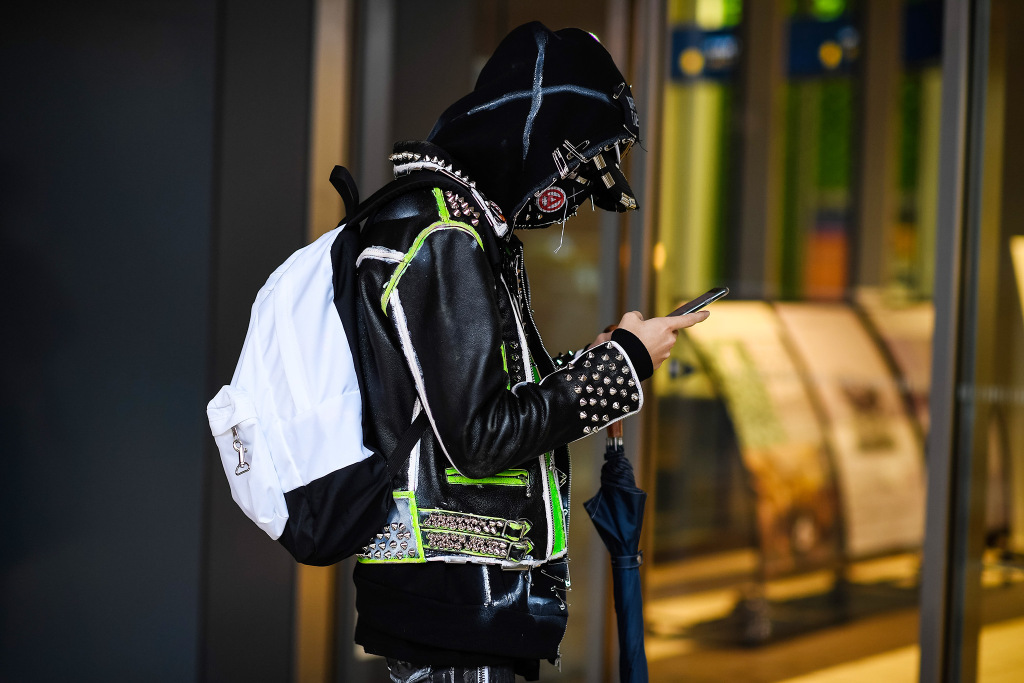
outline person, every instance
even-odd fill
[[[637,311],[625,314],[613,332],[600,334],[582,353],[551,358],[534,323],[522,245],[515,232],[564,222],[589,198],[600,208],[620,212],[637,206],[618,162],[639,137],[639,122],[631,92],[606,50],[591,34],[574,28],[553,32],[536,22],[512,30],[483,68],[473,91],[443,113],[426,141],[400,142],[391,156],[397,176],[434,171],[458,182],[454,187],[410,191],[381,210],[362,227],[357,275],[360,323],[359,359],[367,386],[365,442],[379,452],[391,452],[414,419],[424,412],[430,425],[393,477],[394,501],[387,524],[360,552],[354,572],[358,618],[354,639],[369,653],[386,656],[393,681],[512,681],[516,673],[536,681],[540,660],[556,662],[567,621],[569,495],[571,470],[567,445],[641,410],[643,381],[668,357],[678,330],[704,320],[706,312],[673,318],[644,319]]]

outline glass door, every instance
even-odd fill
[[[1018,124],[1024,114],[1024,49],[1017,38],[1024,29],[1024,4],[1010,0],[971,3],[963,21],[971,47],[967,85],[965,173],[962,186],[964,211],[959,228],[961,251],[960,310],[950,309],[960,331],[952,384],[948,505],[950,524],[945,552],[927,555],[928,563],[945,567],[945,583],[931,582],[934,592],[942,591],[950,600],[942,620],[942,639],[936,638],[937,654],[929,660],[927,651],[921,663],[933,669],[936,680],[993,682],[1019,680],[1024,666],[1024,556],[1024,236],[1022,183],[1024,179],[1024,138]],[[922,623],[922,639],[939,631]]]
[[[713,286],[728,285],[734,293],[711,306],[711,319],[687,332],[668,363],[655,375],[649,448],[655,469],[646,609],[651,680],[753,681],[916,680],[918,672],[917,638],[920,555],[925,523],[925,460],[933,314],[929,279],[933,273],[941,84],[941,4],[935,2],[675,0],[667,3],[670,37],[663,97],[658,217],[652,256],[652,313],[662,313]]]

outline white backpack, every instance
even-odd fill
[[[208,404],[207,414],[233,498],[249,518],[272,538],[280,541],[299,562],[321,565],[332,564],[358,551],[386,520],[392,493],[389,473],[400,467],[426,428],[426,419],[417,419],[409,428],[390,457],[372,451],[363,444],[362,380],[353,356],[357,321],[355,279],[359,223],[373,211],[403,193],[423,187],[449,186],[452,180],[427,172],[394,180],[360,206],[343,224],[290,256],[269,278],[254,301],[248,331],[233,378]],[[336,167],[330,179],[351,209],[358,203],[354,183],[344,168]]]

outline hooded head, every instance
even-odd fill
[[[518,27],[505,38],[483,68],[473,91],[449,107],[440,117],[428,139],[457,159],[486,195],[498,203],[515,229],[541,227],[566,220],[589,196],[600,209],[619,211],[636,208],[635,197],[619,168],[619,161],[639,136],[639,123],[631,91],[607,51],[593,35],[579,29],[551,30],[536,22]]]

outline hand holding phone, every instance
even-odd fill
[[[710,290],[704,294],[682,305],[666,316],[667,317],[683,315],[695,312],[703,308],[712,302],[725,296],[729,293],[728,287],[717,287]]]

